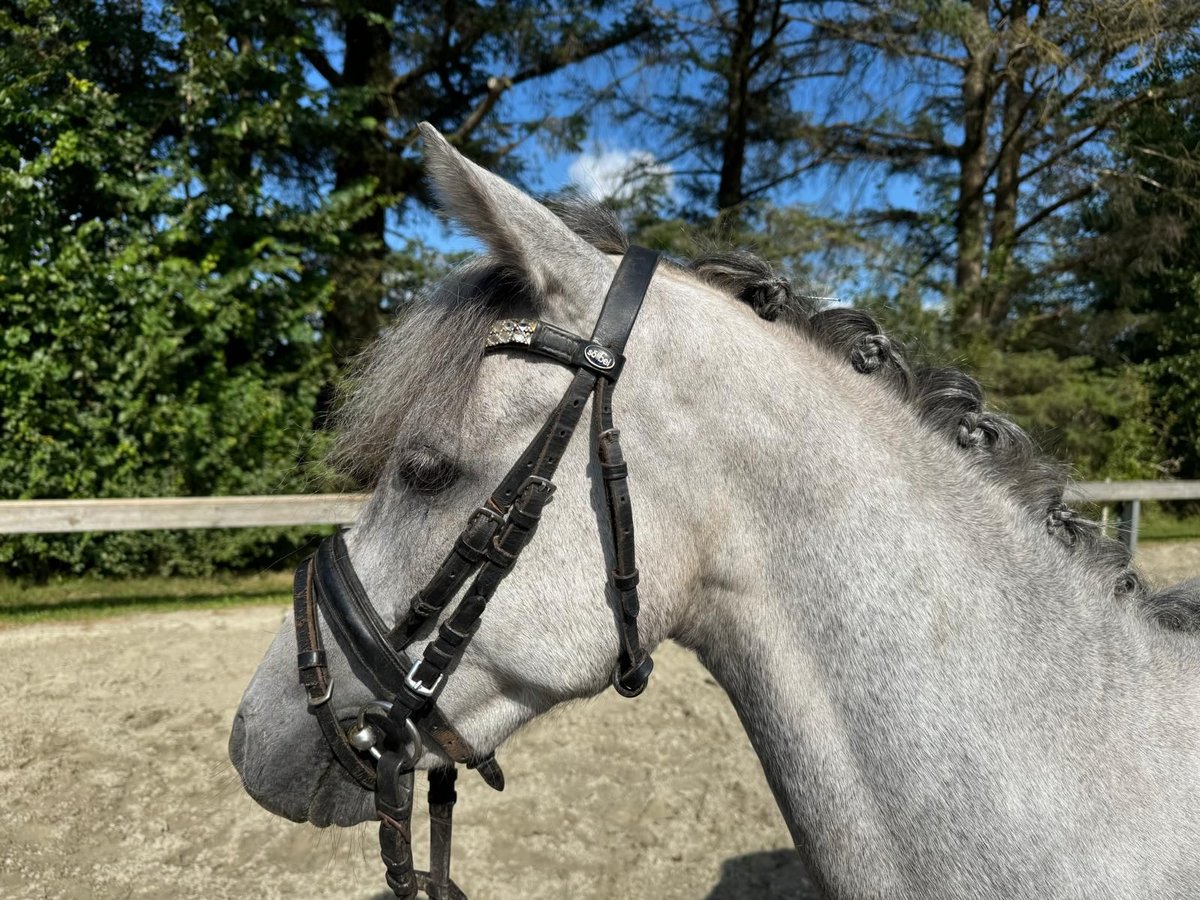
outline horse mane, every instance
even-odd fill
[[[923,425],[965,454],[981,476],[1003,485],[1044,531],[1101,573],[1112,586],[1114,596],[1133,605],[1159,627],[1200,633],[1200,591],[1186,584],[1153,591],[1134,567],[1127,547],[1105,535],[1100,525],[1066,504],[1063,493],[1071,481],[1067,468],[1039,452],[1030,436],[1010,419],[986,407],[983,388],[973,377],[954,367],[913,365],[905,348],[885,334],[872,316],[855,308],[825,308],[825,298],[797,288],[762,259],[746,250],[713,250],[682,263],[682,268],[711,286],[751,306],[761,318],[780,321],[810,336],[861,374],[884,379],[901,400],[913,407]],[[417,303],[404,313],[404,328],[391,328],[353,364],[342,390],[335,441],[328,458],[332,468],[368,489],[380,480],[396,443],[447,430],[474,384],[482,356],[478,351],[492,319],[528,302],[524,287],[512,273],[485,259],[464,265],[430,289],[433,298],[448,302]],[[630,239],[613,213],[603,206],[572,200],[558,205],[554,211],[574,231],[603,253],[624,254]],[[438,377],[437,390],[430,390],[429,377]]]
[[[745,250],[719,250],[703,253],[683,266],[706,283],[747,304],[763,319],[784,321],[826,347],[860,373],[885,379],[902,400],[914,407],[922,423],[966,454],[980,474],[1003,485],[1034,520],[1042,524],[1050,537],[1063,543],[1109,579],[1116,597],[1130,602],[1152,621],[1167,629],[1200,633],[1200,583],[1176,585],[1154,592],[1135,568],[1127,546],[1105,535],[1102,526],[1069,506],[1063,496],[1072,479],[1066,466],[1041,453],[1029,435],[1012,420],[986,407],[984,391],[978,381],[960,369],[946,366],[912,366],[905,348],[884,333],[872,315],[855,308],[824,308],[824,298],[798,289],[756,254]],[[615,215],[602,206],[571,201],[555,210],[570,227],[600,250],[623,254],[630,242]]]

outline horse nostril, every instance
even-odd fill
[[[247,732],[243,713],[239,710],[235,717],[231,731],[228,746],[229,757],[234,766],[240,773],[248,749]]]

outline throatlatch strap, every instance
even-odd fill
[[[639,601],[637,588],[639,575],[636,565],[633,514],[628,482],[628,470],[619,441],[619,431],[613,426],[612,405],[612,385],[598,381],[593,398],[593,432],[607,502],[609,525],[614,547],[614,566],[610,574],[609,582],[616,599],[619,643],[618,663],[613,675],[613,687],[625,697],[636,697],[644,691],[653,667],[653,659],[642,649],[638,627]]]

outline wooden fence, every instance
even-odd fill
[[[0,501],[0,534],[60,533],[102,531],[326,525],[348,524],[355,519],[365,502],[365,494],[328,494],[322,495],[249,496],[70,500]],[[1131,548],[1136,548],[1141,501],[1200,499],[1200,481],[1125,481],[1076,483],[1069,488],[1065,497],[1069,503],[1092,503],[1116,508],[1115,520],[1118,533]]]

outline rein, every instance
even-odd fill
[[[326,741],[337,760],[360,786],[374,792],[387,882],[397,897],[410,900],[423,890],[434,900],[466,900],[449,875],[456,763],[477,770],[489,786],[502,791],[505,778],[493,754],[479,756],[440,712],[436,702],[480,625],[488,603],[533,536],[555,489],[552,479],[591,397],[593,442],[604,486],[615,561],[607,581],[615,598],[618,644],[611,685],[623,696],[636,697],[645,689],[654,661],[641,645],[633,521],[626,466],[612,412],[612,393],[624,364],[623,351],[657,266],[659,254],[631,246],[617,269],[590,340],[540,320],[508,319],[494,323],[482,352],[513,350],[542,356],[576,370],[570,386],[537,434],[488,499],[472,513],[449,554],[397,624],[390,629],[375,610],[353,568],[341,532],[325,540],[295,572],[293,595],[300,681]],[[429,738],[453,763],[429,772],[431,839],[429,872],[414,870],[411,838],[415,768]],[[332,704],[334,684],[329,672],[317,612],[328,622],[336,642],[376,698],[358,709],[338,710]],[[439,618],[473,575],[470,587],[418,658],[405,653],[423,627]]]

